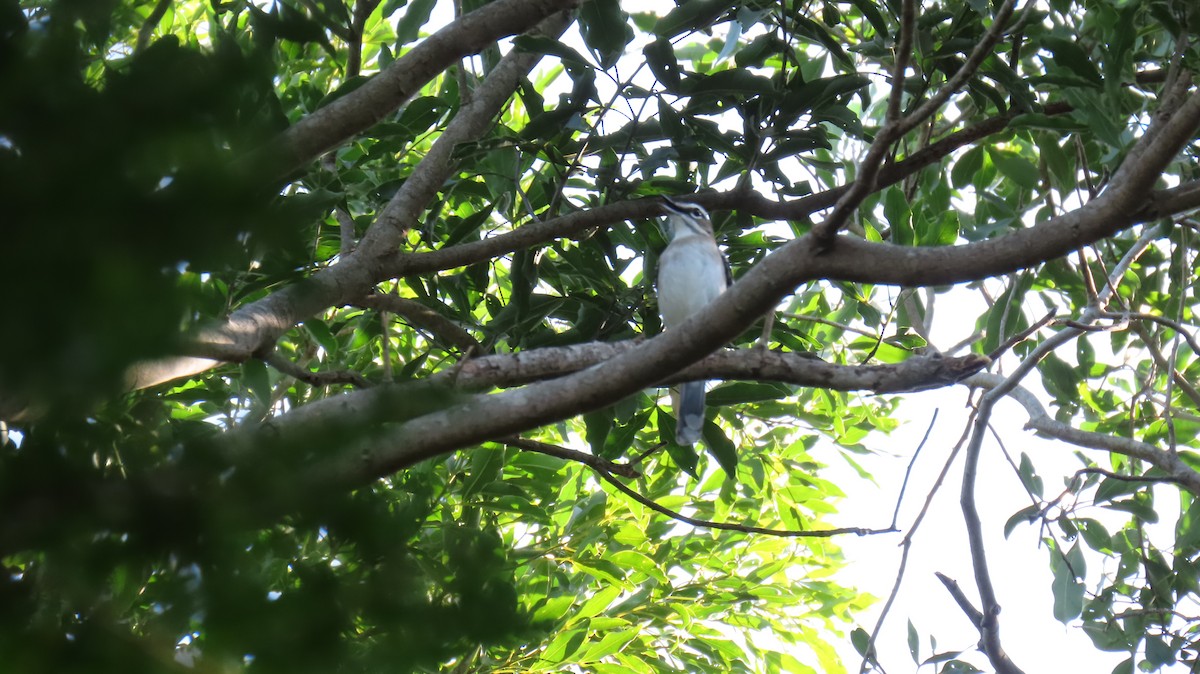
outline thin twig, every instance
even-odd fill
[[[1169,484],[1182,485],[1181,481],[1177,478],[1170,476],[1125,475],[1095,467],[1086,467],[1076,471],[1075,476],[1078,477],[1085,474],[1094,474],[1101,475],[1107,478],[1119,481],[1132,482],[1154,483],[1157,484],[1164,483]]]
[[[1052,320],[1056,314],[1055,310],[1050,310],[1044,317],[1028,328],[1012,336],[988,354],[988,358],[995,361],[1014,346],[1038,331]]]
[[[969,600],[956,581],[939,572],[935,572],[935,575],[944,585],[975,627],[982,628],[983,624],[983,613],[978,610]]]
[[[898,594],[906,571],[909,554],[911,550],[911,536],[914,531],[910,530],[901,541],[900,546],[902,550],[895,581],[868,640],[867,646],[864,650],[864,657],[860,664],[860,674],[864,673],[875,652],[875,645],[884,625],[887,616]],[[925,433],[906,469],[905,477],[898,495],[892,519],[891,528],[896,530],[899,511],[912,469],[922,449],[930,436],[938,415],[936,408]]]
[[[781,537],[828,537],[846,534],[862,536],[896,532],[894,528],[874,529],[854,527],[807,531],[771,529],[756,526],[704,520],[690,517],[661,505],[633,490],[617,479],[616,475],[631,478],[639,477],[640,473],[630,464],[618,464],[588,453],[515,436],[508,436],[497,441],[525,450],[537,452],[585,464],[595,470],[600,477],[631,498],[654,511],[678,521],[698,527],[760,534]]]
[[[457,348],[464,353],[471,351],[478,353],[482,351],[482,345],[463,328],[440,313],[415,300],[388,294],[375,293],[359,299],[355,304],[365,307],[392,313],[402,318],[413,327],[429,331],[437,339],[449,346]]]
[[[799,321],[812,322],[826,325],[874,339],[878,337],[878,333],[828,319],[820,316],[805,314],[781,313],[780,315],[786,318]]]
[[[648,508],[673,519],[693,526],[700,527],[789,538],[823,538],[848,534],[863,536],[897,532],[895,528],[875,529],[856,527],[849,527],[810,531],[773,529],[749,525],[743,525],[725,522],[717,522],[693,518],[665,507],[638,493],[621,482],[605,468],[598,466],[592,466],[600,476],[620,491]]]
[[[1195,355],[1200,356],[1200,341],[1179,322],[1159,315],[1140,312],[1100,312],[1099,317],[1115,319],[1123,321],[1140,320],[1153,322],[1173,330],[1185,340]]]
[[[875,191],[877,179],[884,159],[892,143],[902,137],[933,114],[974,75],[1003,33],[1016,4],[1016,0],[1005,0],[996,13],[993,24],[964,63],[945,85],[921,106],[903,117],[899,116],[900,102],[903,90],[903,77],[911,44],[915,19],[915,3],[906,1],[902,10],[900,48],[906,51],[897,55],[886,121],[860,165],[854,182],[842,196],[828,216],[813,229],[814,236],[824,249],[831,246],[834,238],[865,197]]]
[[[891,524],[892,529],[897,528],[899,512],[906,489],[914,466],[922,450],[926,444],[935,425],[940,410],[935,408],[931,419],[923,436],[907,466],[895,507]]]
[[[1180,373],[1162,352],[1151,333],[1142,325],[1134,325],[1133,330],[1140,338],[1156,364],[1165,374],[1168,380],[1167,387],[1168,396],[1164,409],[1169,410],[1171,406],[1170,394],[1173,385],[1177,385],[1192,402],[1196,407],[1200,408],[1200,391]]]
[[[586,465],[596,470],[609,474],[615,474],[630,478],[640,477],[641,473],[630,463],[617,463],[597,456],[593,454],[517,436],[506,436],[496,441],[519,449],[543,454]]]
[[[277,351],[274,351],[264,361],[280,372],[316,387],[340,384],[349,384],[359,388],[366,388],[371,386],[370,382],[358,372],[350,371],[313,372],[289,360]]]

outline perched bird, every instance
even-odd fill
[[[675,201],[664,197],[663,204],[666,217],[666,229],[670,240],[659,261],[657,290],[659,309],[666,330],[675,329],[689,317],[715,299],[730,283],[729,268],[715,240],[712,223],[707,212],[699,205]],[[677,419],[676,442],[681,445],[692,445],[700,438],[705,416],[705,382],[687,382],[672,390],[673,403]]]

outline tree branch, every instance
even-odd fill
[[[202,331],[197,340],[217,352],[237,354],[243,359],[260,350],[298,322],[329,307],[350,302],[366,294],[374,284],[389,277],[381,270],[380,259],[397,247],[404,225],[416,220],[452,169],[449,161],[455,144],[472,140],[488,129],[495,114],[512,93],[520,79],[541,58],[539,54],[513,50],[503,59],[480,88],[469,107],[462,109],[352,251],[335,264],[298,283],[238,309],[221,325]],[[133,368],[128,378],[135,389],[203,371],[216,363],[190,359],[150,363]],[[571,21],[570,13],[562,12],[542,22],[536,30],[544,34],[559,35]],[[488,9],[531,0],[498,0],[464,17],[463,22]],[[330,108],[354,94],[350,94],[331,104]]]
[[[362,388],[369,387],[370,383],[359,372],[349,371],[325,372],[313,372],[302,366],[292,362],[277,351],[267,357],[266,362],[278,371],[316,387],[340,384],[349,384]]]
[[[497,440],[503,444],[523,450],[539,453],[569,461],[583,464],[595,470],[607,479],[614,479],[613,474],[631,478],[639,478],[640,474],[634,466],[628,463],[617,463],[588,453],[517,436],[510,436]]]
[[[1031,372],[1043,358],[1058,347],[1083,333],[1081,329],[1068,327],[1039,344],[1007,378],[998,378],[980,400],[971,427],[970,439],[967,445],[960,496],[960,503],[967,532],[973,570],[980,597],[983,619],[979,624],[983,650],[997,671],[1003,674],[1021,674],[1021,670],[1009,659],[1004,650],[999,635],[999,616],[1000,608],[990,574],[987,555],[983,540],[982,525],[975,497],[975,488],[979,461],[982,451],[982,443],[988,429],[995,404],[1002,396],[1011,394],[1018,388],[1021,380]],[[1146,228],[1136,242],[1109,274],[1108,284],[1097,293],[1094,305],[1085,310],[1079,322],[1090,324],[1105,307],[1127,270],[1157,235],[1157,228]],[[1109,191],[1088,204],[1106,201],[1115,192]],[[1145,147],[1146,143],[1139,143],[1139,147]],[[1198,97],[1189,102],[1197,103]],[[989,381],[983,377],[977,381]]]
[[[1189,466],[1176,454],[1133,439],[1082,430],[1056,420],[1049,415],[1035,394],[1021,386],[1014,386],[1004,394],[1021,404],[1029,418],[1026,427],[1046,436],[1080,447],[1101,450],[1138,459],[1163,471],[1171,480],[1196,495],[1200,496],[1200,474]],[[960,382],[965,386],[996,390],[1004,384],[1006,378],[990,373],[978,373]]]
[[[539,53],[514,49],[506,55],[472,94],[470,103],[463,106],[422,159],[416,170],[409,176],[359,242],[358,250],[373,257],[392,252],[400,244],[402,235],[436,196],[456,165],[452,158],[455,146],[480,138],[489,128],[522,79],[543,56]],[[529,33],[555,38],[559,37],[574,18],[569,12],[559,12],[543,21]]]
[[[364,307],[390,312],[399,316],[415,328],[426,330],[431,333],[438,339],[464,353],[472,352],[478,353],[482,348],[479,342],[461,327],[435,310],[428,307],[415,300],[392,295],[375,293],[366,296],[354,303]]]
[[[577,6],[579,0],[495,0],[449,24],[429,37],[354,91],[311,113],[264,146],[249,159],[249,164],[280,178],[378,122],[413,96],[430,80],[463,57],[477,52],[500,38],[522,32],[554,13]]]

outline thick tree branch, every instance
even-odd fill
[[[370,16],[379,5],[382,0],[358,0],[354,6],[352,21],[349,30],[349,34],[346,38],[348,50],[346,71],[348,76],[353,77],[360,75],[362,61],[362,42],[365,25]]]
[[[876,393],[891,393],[929,389],[955,383],[986,367],[990,361],[985,357],[973,354],[962,357],[944,357],[939,354],[915,355],[901,363],[885,365],[846,366],[833,364],[801,354],[752,349],[718,351],[658,382],[665,385],[694,379],[774,381],[802,386],[844,391],[870,391]],[[434,375],[431,380],[452,382],[460,388],[478,390],[493,387],[508,387],[566,375],[601,363],[637,348],[637,342],[597,343],[552,347],[516,353],[491,355],[465,361],[451,373]]]
[[[244,359],[269,346],[284,332],[300,321],[329,307],[353,301],[365,295],[374,284],[388,276],[381,270],[380,259],[397,247],[404,225],[417,219],[454,167],[449,162],[455,144],[473,140],[485,132],[520,80],[540,58],[540,54],[512,50],[500,63],[481,86],[470,106],[461,109],[377,220],[364,235],[354,250],[338,263],[319,272],[303,282],[283,289],[237,310],[222,324],[202,332],[196,341],[206,345],[208,351],[233,354],[232,360]],[[177,359],[144,364],[134,368],[129,377],[133,388],[141,388],[206,370],[216,364],[194,359]],[[536,30],[540,34],[559,35],[571,21],[570,12],[562,12],[542,22]],[[499,0],[483,9],[509,3],[516,0]]]
[[[328,423],[365,432],[382,424],[415,418],[410,401],[443,401],[431,408],[436,414],[455,402],[486,401],[499,396],[469,395],[497,387],[518,386],[546,380],[559,380],[575,372],[607,370],[612,360],[637,351],[638,342],[584,344],[473,358],[418,382],[378,386],[318,400],[271,419],[258,426],[241,429],[227,440],[226,454],[235,459],[245,449],[270,441],[288,443],[311,436]],[[986,365],[987,360],[975,355],[957,358],[923,354],[894,365],[842,366],[799,355],[752,349],[718,352],[679,372],[669,373],[653,384],[667,385],[685,379],[731,379],[777,381],[797,385],[849,391],[858,390],[880,393],[922,389],[951,384]],[[359,485],[394,472],[356,463],[370,454],[398,452],[386,431],[362,442],[359,452],[348,452],[334,462],[341,464],[339,486]],[[496,420],[465,416],[452,422],[457,427],[488,426]],[[425,457],[400,452],[394,459],[408,466]]]
[[[1068,327],[1039,344],[1008,377],[999,379],[980,399],[973,422],[965,458],[960,498],[960,504],[967,533],[972,565],[981,603],[982,620],[979,624],[982,649],[998,672],[1006,674],[1020,674],[1021,670],[1008,658],[1000,640],[999,619],[1000,607],[990,573],[987,553],[984,545],[982,525],[975,496],[975,488],[983,441],[988,429],[995,404],[1001,397],[1012,393],[1041,360],[1059,346],[1083,334],[1083,329]],[[1096,293],[1095,304],[1085,310],[1079,322],[1085,324],[1093,322],[1116,291],[1116,287],[1126,272],[1157,235],[1155,228],[1147,228],[1110,273],[1107,284]],[[1138,145],[1143,151],[1142,157],[1153,157],[1143,149],[1157,140],[1150,132]],[[1103,202],[1115,192],[1109,191],[1091,203]],[[1158,128],[1159,137],[1167,131]]]
[[[457,145],[481,138],[491,127],[495,118],[516,89],[521,80],[541,58],[542,54],[514,49],[507,54],[473,93],[469,103],[461,107],[459,112],[422,159],[418,167],[406,180],[359,242],[359,249],[374,257],[392,252],[400,243],[402,233],[418,220],[419,215],[433,200],[456,166],[452,158]],[[557,39],[573,19],[569,12],[560,12],[541,22],[531,33]]]
[[[149,46],[154,30],[156,29],[170,7],[173,0],[158,0],[158,1],[139,29],[134,52],[139,53]]]
[[[579,0],[496,0],[464,16],[431,35],[362,86],[305,117],[268,144],[250,159],[250,164],[275,176],[284,176],[381,120],[417,93],[427,82],[463,57],[474,53],[501,38],[522,32],[554,13],[577,6]]]

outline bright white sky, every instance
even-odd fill
[[[1003,611],[1000,616],[1002,642],[1014,662],[1029,674],[1040,672],[1108,672],[1127,655],[1099,652],[1079,627],[1067,627],[1053,618],[1049,554],[1034,525],[1019,525],[1006,541],[1002,527],[1010,516],[1031,502],[994,439],[984,440],[976,492],[987,543],[991,576]],[[911,621],[922,638],[920,659],[933,655],[928,635],[937,639],[937,652],[957,650],[973,651],[979,635],[934,574],[938,571],[956,580],[979,608],[959,498],[963,460],[960,453],[915,537],[901,589],[876,646],[882,663],[891,672],[908,671],[907,621]],[[901,507],[900,527],[905,530],[919,511],[967,422],[967,387],[954,387],[906,395],[899,416],[907,422],[889,438],[875,433],[866,444],[883,451],[861,461],[879,483],[878,488],[863,482],[847,467],[827,475],[848,491],[836,522],[843,526],[887,526],[909,462],[919,445],[934,412],[938,411],[937,423],[917,461]],[[903,534],[839,539],[849,564],[838,576],[847,584],[881,599],[873,610],[860,618],[870,632],[896,579],[901,552],[899,544]],[[1046,494],[1055,494],[1063,483],[1057,476],[1071,476],[1080,466],[1072,454],[1075,447],[1042,439],[1022,429],[1027,418],[1022,407],[1012,401],[1002,401],[995,409],[993,423],[1015,461],[1023,451],[1030,456],[1044,482]],[[964,290],[941,296],[932,335],[939,346],[952,345],[969,336],[974,326],[952,318],[979,316],[974,294]],[[988,672],[992,668],[977,651],[962,657]],[[1040,390],[1036,373],[1024,382],[1029,389]],[[857,657],[850,648],[846,657]]]

